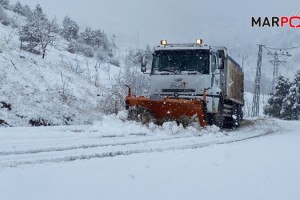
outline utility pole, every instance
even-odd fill
[[[275,91],[275,88],[278,82],[278,68],[280,64],[285,63],[287,62],[285,61],[279,60],[280,57],[288,56],[292,56],[287,52],[283,52],[280,50],[279,54],[277,51],[273,53],[270,51],[268,52],[268,56],[269,55],[273,56],[274,60],[269,61],[273,64],[274,68],[273,71],[273,75],[272,88],[272,93],[276,92]]]
[[[239,56],[242,60],[242,68],[244,68],[244,62],[248,57],[248,55],[246,55],[242,54],[244,55],[239,55]]]
[[[255,79],[254,92],[253,98],[252,111],[252,117],[260,115],[259,114],[259,108],[260,94],[260,90],[261,74],[262,56],[262,49],[264,45],[259,45],[258,57],[257,64],[256,75]]]

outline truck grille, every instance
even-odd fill
[[[170,93],[179,92],[195,92],[195,89],[162,89],[162,92],[172,92]]]

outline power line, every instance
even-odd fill
[[[272,93],[273,93],[277,84],[278,80],[278,68],[280,64],[285,64],[286,62],[287,61],[279,60],[280,57],[291,56],[287,51],[285,52],[280,49],[279,53],[278,51],[272,52],[269,47],[267,47],[265,46],[268,52],[267,54],[273,56],[274,59],[270,61],[273,65],[274,66],[273,73],[272,89]]]
[[[300,48],[300,46],[288,47],[283,48],[273,47],[269,47],[265,46],[266,48],[274,50],[289,50],[293,49]]]
[[[282,63],[289,71],[295,75],[297,74],[290,68],[292,67],[289,67],[286,63]]]
[[[244,68],[244,63],[245,61],[248,57],[248,55],[246,55],[242,54],[244,55],[239,55],[239,56],[242,60],[242,68]]]

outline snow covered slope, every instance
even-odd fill
[[[24,51],[20,51],[20,42],[17,33],[17,29],[10,26],[5,26],[0,23],[0,72],[0,125],[20,126],[41,125],[51,125],[82,124],[91,123],[96,120],[101,116],[101,110],[99,104],[103,95],[103,91],[110,85],[111,79],[114,75],[119,73],[120,68],[107,63],[99,63],[96,59],[89,58],[76,54],[72,54],[66,51],[67,42],[61,37],[56,48],[51,48],[47,51],[46,58],[43,60],[41,55],[35,55]],[[24,18],[7,10],[10,17],[15,18],[20,24]],[[11,40],[4,40],[9,38]]]

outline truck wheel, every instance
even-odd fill
[[[244,113],[241,106],[239,106],[240,112],[239,111],[240,115],[240,120],[242,121],[244,118]]]
[[[224,123],[225,119],[223,115],[223,106],[220,102],[219,104],[218,107],[218,111],[215,115],[214,113],[213,122],[213,124],[219,127],[219,128],[223,128],[224,127]]]
[[[237,127],[241,126],[240,125],[241,117],[241,110],[239,105],[234,104],[233,106],[232,121],[232,128]]]

